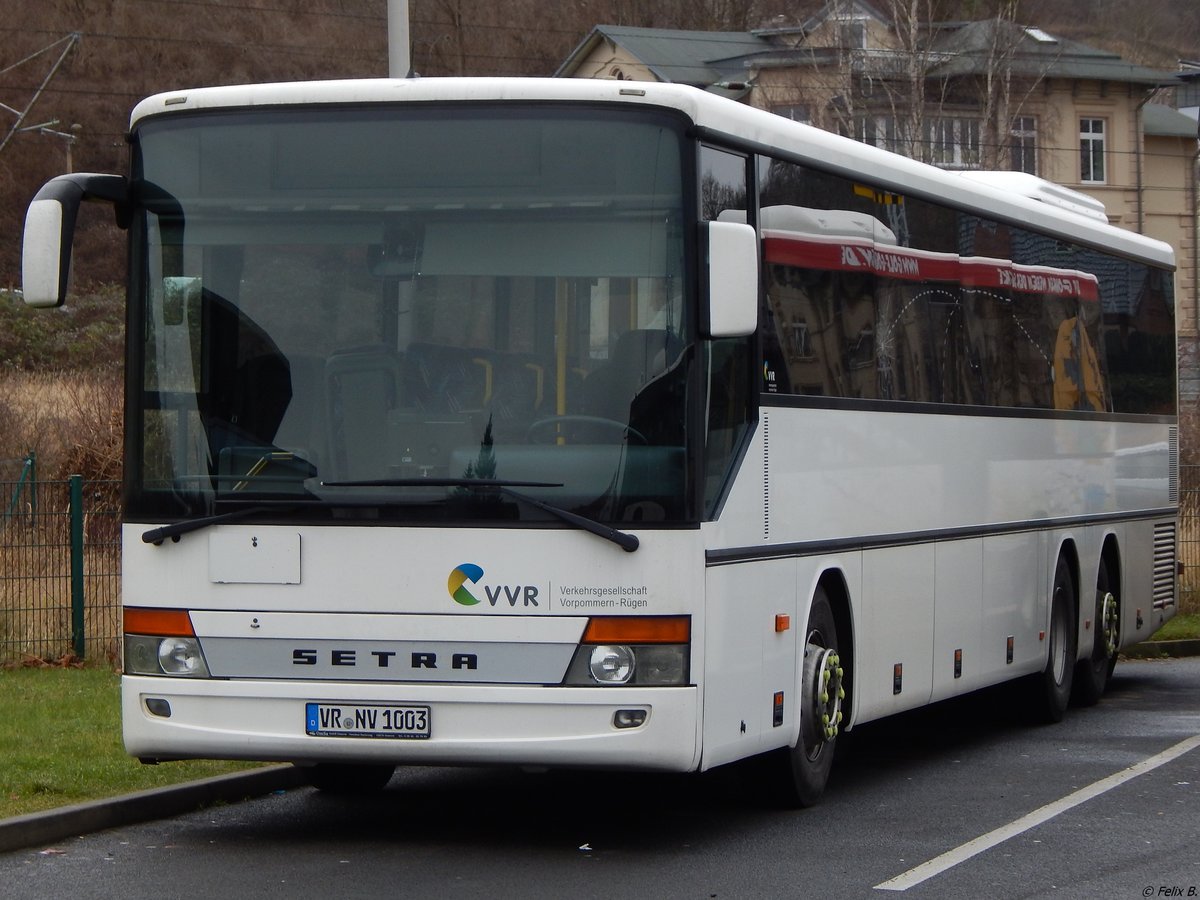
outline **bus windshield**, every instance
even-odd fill
[[[679,125],[662,113],[505,107],[450,113],[438,107],[200,113],[146,122],[134,134],[135,261],[131,365],[138,367],[129,418],[128,512],[132,521],[216,515],[248,503],[292,513],[391,521],[548,520],[544,503],[607,523],[677,523],[695,517],[685,466],[685,399],[694,316],[685,303],[683,142]]]

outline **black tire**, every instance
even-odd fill
[[[366,794],[378,792],[386,786],[394,774],[395,766],[384,764],[352,764],[322,763],[306,768],[306,775],[308,783],[322,792],[341,795],[354,794]]]
[[[1032,693],[1032,712],[1039,722],[1056,723],[1062,720],[1070,702],[1075,668],[1077,641],[1077,619],[1075,615],[1075,593],[1074,580],[1066,559],[1060,556],[1056,567],[1051,597],[1048,658],[1046,666],[1042,673],[1034,677]]]
[[[823,588],[817,587],[810,610],[804,655],[800,702],[800,734],[796,746],[776,752],[768,757],[771,786],[776,801],[791,807],[811,807],[819,802],[827,784],[834,759],[837,738],[842,718],[841,703],[844,696],[837,629],[831,606]]]
[[[1106,690],[1117,661],[1119,647],[1120,611],[1119,599],[1112,590],[1113,581],[1110,577],[1107,560],[1102,560],[1097,576],[1092,648],[1090,656],[1077,665],[1072,700],[1080,706],[1096,705]]]

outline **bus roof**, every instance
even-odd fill
[[[1100,222],[1097,217],[1036,199],[1036,194],[968,178],[685,85],[591,79],[508,78],[418,78],[338,80],[223,86],[160,93],[140,101],[131,112],[130,130],[153,116],[194,111],[282,106],[448,102],[542,102],[621,103],[677,110],[712,137],[724,136],[745,145],[854,178],[869,174],[869,181],[900,193],[918,195],[1092,245],[1161,266],[1174,268],[1174,253],[1169,244]]]

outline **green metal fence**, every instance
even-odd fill
[[[13,477],[11,461],[0,467],[0,589],[0,664],[37,659],[55,660],[71,655],[81,658],[117,660],[120,634],[120,532],[118,507],[119,483],[104,481],[87,481],[76,475],[64,481],[36,480],[36,461],[30,456]]]
[[[1200,465],[1181,465],[1180,470],[1180,500],[1178,542],[1178,558],[1183,567],[1178,582],[1178,612],[1193,614],[1200,613]]]

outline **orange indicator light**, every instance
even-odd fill
[[[128,607],[124,611],[124,632],[128,634],[138,634],[160,636],[194,636],[195,633],[187,610]]]
[[[686,616],[638,617],[591,617],[581,642],[585,644],[686,644],[690,638],[690,618]]]

